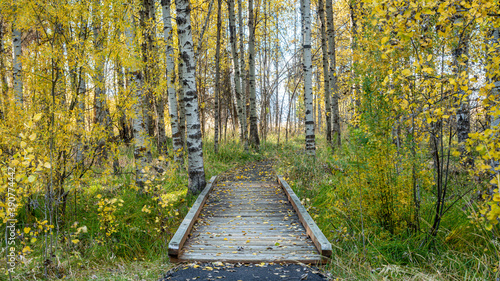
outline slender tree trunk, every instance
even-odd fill
[[[21,30],[17,27],[15,23],[13,23],[12,31],[13,43],[13,83],[13,87],[16,104],[17,106],[22,107],[23,103],[23,91],[22,70],[22,65],[21,61],[22,51],[22,34]]]
[[[182,59],[184,65],[183,70],[182,85],[184,85],[184,98],[186,109],[187,132],[186,137],[186,141],[188,148],[188,166],[189,182],[188,186],[189,192],[195,194],[201,192],[206,185],[203,161],[202,139],[199,116],[198,99],[196,90],[195,69],[196,64],[194,54],[191,27],[190,13],[191,9],[189,0],[176,0],[178,34],[180,43],[179,45]]]
[[[78,84],[77,103],[77,119],[78,137],[76,147],[76,161],[79,172],[81,171],[83,165],[83,161],[84,157],[83,152],[84,143],[83,142],[84,138],[85,124],[85,99],[86,93],[87,87],[86,89],[85,74],[83,68],[84,67],[80,67],[79,72]]]
[[[329,84],[329,74],[328,51],[327,47],[326,24],[325,13],[323,0],[318,0],[319,10],[319,14],[321,25],[320,29],[321,35],[322,62],[323,66],[323,79],[324,89],[325,111],[326,135],[327,142],[331,143],[332,139],[332,134],[331,121],[332,121],[330,100],[331,96],[331,90]]]
[[[177,95],[178,99],[179,121],[179,129],[181,133],[182,145],[183,145],[183,149],[185,152],[187,147],[186,140],[186,112],[184,95],[185,91],[184,87],[185,87],[182,83],[185,70],[185,65],[182,59],[181,54],[179,51],[178,75],[179,79],[179,86]],[[180,38],[179,41],[179,46],[180,44]]]
[[[241,67],[239,72],[240,76],[241,84],[241,111],[238,112],[241,117],[242,136],[242,140],[244,144],[245,151],[248,151],[248,136],[247,129],[248,131],[247,120],[247,92],[245,70],[245,62],[244,39],[244,29],[242,12],[243,10],[242,4],[242,0],[238,0],[238,16],[239,32],[240,66]]]
[[[196,58],[199,57],[199,54],[202,47],[202,45],[204,41],[204,35],[206,31],[207,26],[208,26],[210,21],[210,17],[214,1],[215,0],[211,0],[209,4],[207,15],[206,15],[204,24],[201,31],[199,38],[197,47],[195,51],[196,51],[195,56]]]
[[[277,12],[276,15],[276,49],[275,72],[276,78],[275,87],[276,85],[275,92],[275,111],[276,109],[275,116],[275,129],[278,133],[278,145],[279,143],[279,126],[281,115],[280,116],[279,101],[279,58],[280,52],[279,31],[279,12]]]
[[[249,12],[248,26],[249,30],[249,77],[250,99],[250,144],[258,149],[260,143],[258,131],[258,121],[256,103],[255,77],[255,34],[254,17],[253,0],[249,0],[248,4]]]
[[[118,99],[117,109],[119,117],[119,124],[118,128],[120,136],[124,143],[128,145],[133,138],[133,133],[131,127],[129,118],[127,118],[126,104],[126,100],[124,80],[125,80],[123,67],[119,57],[115,61],[116,68]]]
[[[152,19],[150,13],[150,5],[153,5],[152,0],[142,0],[142,5],[139,14],[140,28],[142,35],[141,51],[143,64],[142,77],[144,100],[142,104],[144,115],[144,121],[147,133],[150,138],[154,138],[154,105],[154,97],[152,81],[152,60],[153,58],[151,41],[152,41],[151,27]]]
[[[302,7],[301,8],[302,24],[303,60],[304,84],[304,93],[305,115],[305,145],[306,153],[310,155],[315,155],[315,138],[313,114],[313,105],[312,82],[312,72],[311,49],[311,27],[310,4],[310,0],[301,0]]]
[[[7,110],[8,106],[7,101],[8,103],[8,93],[7,95],[8,87],[6,77],[5,63],[4,58],[4,37],[5,33],[4,26],[4,20],[3,16],[0,10],[0,93],[0,97],[2,101],[0,111],[0,119],[3,120],[8,113]]]
[[[240,140],[243,144],[245,142],[244,133],[245,133],[244,122],[243,118],[247,119],[246,118],[243,113],[243,97],[241,85],[241,78],[240,67],[238,59],[235,21],[234,0],[228,0],[229,19],[230,39],[231,48],[231,52],[235,74],[234,75],[234,80],[236,96],[236,101],[239,120],[240,126]],[[242,41],[242,38],[239,39]]]
[[[166,66],[167,88],[168,102],[171,124],[172,138],[174,154],[174,161],[182,165],[183,161],[183,144],[181,132],[179,126],[177,107],[177,97],[175,89],[175,69],[174,60],[173,37],[173,32],[170,8],[171,4],[171,0],[162,0],[162,6],[164,29],[164,37],[166,44]]]
[[[472,165],[472,158],[467,156],[465,145],[470,133],[470,116],[469,97],[467,93],[459,88],[458,93],[458,99],[460,99],[460,104],[456,114],[457,128],[457,138],[462,161],[466,165]],[[457,78],[468,79],[468,77],[459,77],[463,71],[468,75],[468,35],[464,33],[463,37],[459,36],[459,40],[458,45],[453,52],[453,69]]]
[[[138,187],[144,187],[146,180],[145,168],[148,162],[149,155],[151,154],[146,145],[146,139],[147,133],[144,120],[143,111],[144,102],[148,100],[144,98],[143,87],[143,76],[139,67],[139,55],[137,54],[137,50],[133,28],[126,28],[127,46],[132,55],[131,59],[136,62],[132,64],[132,68],[128,70],[127,76],[129,77],[130,84],[128,88],[133,94],[135,101],[132,106],[132,109],[134,113],[134,117],[132,119],[132,128],[134,139],[134,152],[135,170],[136,178],[135,182]],[[131,22],[133,22],[133,18],[130,14],[128,17]]]
[[[332,96],[331,102],[332,132],[332,142],[338,146],[342,145],[341,144],[340,118],[339,107],[339,97],[337,81],[336,68],[336,56],[335,29],[333,15],[333,9],[332,0],[326,0],[326,9],[328,29],[328,40],[330,69],[329,70],[329,86],[331,90]]]
[[[220,60],[221,32],[222,24],[221,13],[221,9],[222,1],[218,0],[217,17],[217,28],[216,51],[215,64],[216,68],[215,85],[214,109],[214,120],[215,118],[214,126],[215,124],[214,133],[214,151],[217,155],[218,151],[219,139],[219,124],[220,120],[219,111],[220,82]]]

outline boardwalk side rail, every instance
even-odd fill
[[[332,254],[332,247],[330,243],[323,233],[316,224],[307,211],[301,203],[298,197],[287,183],[282,176],[278,175],[278,182],[281,186],[299,217],[299,219],[306,230],[306,232],[310,237],[321,255],[325,257],[330,257]]]
[[[209,194],[213,187],[215,183],[217,176],[213,176],[207,184],[203,191],[199,195],[197,199],[191,208],[179,227],[174,235],[170,241],[168,247],[168,255],[171,256],[178,256],[178,255],[186,240],[203,207],[207,199]]]

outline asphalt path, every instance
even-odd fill
[[[180,265],[172,269],[160,280],[165,281],[179,281],[208,280],[238,281],[259,280],[296,280],[319,281],[329,280],[327,276],[321,273],[319,269],[301,264],[275,264],[271,263],[251,264],[235,264],[216,262],[214,263],[194,264],[188,264]]]

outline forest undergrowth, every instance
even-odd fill
[[[463,191],[479,189],[478,183],[462,170],[457,161],[450,179],[453,199],[442,219],[442,224],[436,236],[429,235],[434,205],[433,182],[428,160],[423,157],[415,160],[419,166],[417,176],[421,194],[418,220],[412,207],[411,174],[403,172],[414,163],[406,161],[402,152],[395,150],[393,144],[382,147],[373,146],[364,134],[352,130],[348,141],[333,151],[320,136],[315,159],[305,154],[302,136],[296,136],[278,145],[274,135],[261,144],[259,151],[246,152],[238,142],[233,140],[221,141],[218,154],[213,153],[211,139],[204,139],[205,168],[207,179],[231,169],[236,170],[259,161],[272,161],[277,173],[285,177],[333,246],[333,256],[323,268],[340,280],[494,280],[499,277],[499,239],[472,220],[479,199],[476,193],[468,192],[461,196]],[[167,244],[196,198],[187,193],[187,176],[185,171],[167,163],[173,163],[168,157],[150,168],[147,188],[141,189],[134,185],[133,154],[130,149],[122,148],[119,158],[120,171],[114,174],[111,168],[105,165],[98,166],[80,180],[67,181],[65,189],[69,191],[65,208],[61,208],[54,235],[44,236],[48,228],[42,209],[44,198],[41,192],[32,194],[19,212],[18,237],[23,249],[24,263],[17,265],[14,280],[42,280],[46,270],[50,279],[89,280],[156,280],[174,266],[168,262]],[[54,243],[56,250],[54,262],[45,266],[44,243]],[[5,272],[5,258],[0,267]]]

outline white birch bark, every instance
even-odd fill
[[[195,68],[195,61],[191,28],[190,11],[191,9],[189,0],[176,0],[177,21],[180,52],[180,56],[184,64],[181,84],[182,83],[184,91],[184,98],[186,113],[186,142],[188,154],[188,169],[189,181],[188,186],[189,192],[195,194],[201,192],[206,184],[204,167],[203,162],[202,139],[199,116],[198,98],[196,89]]]
[[[238,15],[239,33],[240,63],[240,69],[239,74],[240,72],[241,88],[241,102],[242,106],[241,108],[241,112],[238,112],[241,117],[242,135],[245,150],[248,151],[248,144],[247,121],[247,116],[246,103],[247,97],[246,90],[245,62],[244,39],[244,29],[242,11],[243,13],[242,0],[238,0]]]
[[[164,29],[164,38],[166,42],[166,65],[167,87],[168,100],[169,112],[171,123],[172,136],[174,155],[174,161],[182,165],[183,161],[183,143],[178,121],[177,104],[177,97],[175,87],[175,69],[174,60],[173,37],[173,32],[171,14],[170,8],[171,4],[171,0],[162,0],[162,6]]]
[[[258,148],[260,142],[258,132],[258,126],[257,124],[258,120],[257,113],[255,81],[255,30],[254,21],[253,0],[249,0],[248,5],[249,13],[248,17],[249,39],[249,77],[250,101],[250,133],[249,131],[250,144]]]
[[[332,142],[338,146],[342,145],[341,144],[340,120],[339,105],[339,96],[337,83],[336,66],[336,54],[335,31],[335,27],[333,17],[333,9],[332,0],[326,0],[326,9],[328,30],[327,32],[328,36],[329,58],[330,65],[329,74],[329,86],[331,90],[332,96],[331,102],[332,128]]]
[[[332,117],[331,114],[331,103],[330,105],[331,93],[329,83],[329,70],[327,42],[326,31],[326,24],[324,4],[323,0],[318,0],[319,10],[319,15],[321,24],[320,28],[321,36],[322,61],[323,69],[323,80],[324,90],[325,110],[326,136],[327,142],[331,143],[332,138],[331,131],[332,131],[331,126]]]
[[[13,85],[15,100],[17,106],[23,106],[23,92],[22,69],[22,64],[21,60],[22,52],[22,33],[20,29],[14,23],[12,32],[13,44]]]
[[[7,110],[7,104],[6,104],[8,99],[7,96],[7,83],[5,66],[4,55],[4,42],[3,42],[5,34],[4,24],[4,20],[1,9],[0,12],[0,83],[1,101],[2,101],[0,113],[0,118],[3,120],[8,113]]]
[[[134,139],[134,154],[136,178],[136,185],[139,187],[143,187],[146,181],[146,173],[145,169],[147,164],[148,157],[146,155],[148,152],[146,146],[146,136],[147,134],[145,126],[143,113],[142,109],[144,100],[145,100],[143,90],[143,79],[139,64],[140,60],[137,51],[133,26],[128,26],[125,32],[127,39],[127,46],[131,54],[132,65],[128,71],[129,81],[131,82],[130,89],[133,93],[135,101],[132,106],[134,114],[132,121],[132,128]],[[131,25],[133,24],[132,16],[128,15]]]
[[[305,149],[307,154],[311,155],[315,155],[315,138],[313,114],[312,78],[311,44],[311,25],[310,4],[310,0],[302,0],[301,12],[302,16],[303,52],[303,61],[304,83],[304,93],[305,115]]]
[[[229,20],[230,40],[231,48],[231,52],[235,74],[234,75],[234,80],[236,96],[237,107],[238,117],[240,124],[240,141],[244,143],[244,123],[242,113],[243,112],[242,105],[242,101],[241,80],[240,68],[238,58],[236,36],[235,17],[234,4],[234,0],[228,0]]]
[[[464,164],[468,165],[472,163],[472,158],[466,157],[466,153],[465,142],[467,141],[470,130],[470,116],[469,97],[467,93],[463,90],[459,89],[457,94],[460,101],[459,107],[456,114],[457,130],[457,139],[459,147],[458,148],[461,153],[461,159],[465,161]],[[461,73],[465,71],[468,76],[468,40],[467,35],[463,37],[459,36],[460,40],[457,47],[453,52],[454,68],[454,74],[458,77]],[[464,54],[465,59],[461,58]],[[462,65],[461,63],[466,64]]]
[[[215,68],[216,66],[215,86],[214,109],[214,139],[214,151],[217,155],[218,152],[219,132],[219,124],[220,120],[219,111],[219,105],[220,83],[220,47],[222,19],[221,18],[221,9],[222,1],[218,0],[217,17],[217,30],[216,49]]]

